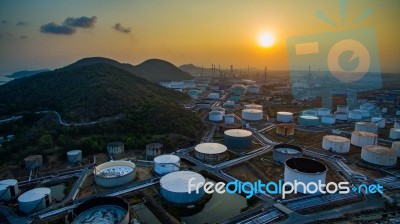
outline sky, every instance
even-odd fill
[[[86,57],[100,56],[114,59],[125,63],[138,64],[148,59],[157,58],[168,61],[178,66],[191,63],[200,66],[209,67],[213,64],[227,69],[232,65],[236,68],[263,68],[267,65],[270,70],[286,70],[290,68],[289,53],[287,39],[305,36],[319,36],[320,51],[315,57],[325,58],[329,52],[323,52],[331,47],[332,43],[324,40],[324,34],[330,35],[330,39],[343,38],[336,33],[373,27],[376,35],[371,41],[378,49],[378,55],[371,55],[371,60],[380,60],[381,71],[400,73],[400,25],[400,0],[394,0],[312,0],[217,0],[122,0],[118,1],[102,0],[0,0],[0,73],[9,73],[21,70],[48,69],[59,68]],[[276,42],[270,47],[261,47],[257,37],[266,32],[273,36]],[[316,17],[317,11],[331,20]],[[320,61],[312,66],[317,69],[323,67]],[[354,38],[365,39],[365,36],[356,34]],[[365,18],[359,18],[365,12]]]

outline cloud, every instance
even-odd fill
[[[77,18],[69,17],[66,19],[65,20],[63,24],[68,26],[75,27],[85,28],[89,28],[93,27],[96,22],[97,18],[96,16],[92,16],[91,18],[84,16]]]
[[[17,22],[16,26],[27,26],[30,24],[28,22],[24,21],[20,21],[18,22]]]
[[[113,29],[119,32],[126,33],[130,33],[131,31],[131,27],[123,27],[120,23],[116,23],[113,27]]]
[[[28,37],[26,35],[22,35],[21,34],[20,39],[26,39]]]
[[[71,35],[75,33],[76,31],[76,29],[70,26],[66,25],[60,25],[53,22],[51,23],[45,24],[40,27],[40,32],[45,33],[57,34],[64,35]]]

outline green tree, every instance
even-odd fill
[[[45,134],[41,136],[39,140],[39,146],[44,149],[49,149],[53,147],[53,139],[51,135],[49,134]]]

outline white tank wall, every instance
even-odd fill
[[[136,168],[135,170],[136,165],[133,163],[129,161],[110,161],[112,162],[107,162],[96,166],[93,172],[94,174],[94,178],[97,185],[107,188],[119,186],[126,184],[134,180],[136,175]],[[111,178],[102,177],[95,174],[97,173],[104,169],[108,167],[112,167],[113,166],[127,166],[133,169],[133,171],[125,175]]]
[[[51,191],[48,187],[47,189],[49,190],[41,190],[45,188],[36,188],[22,194],[18,199],[18,206],[20,211],[27,214],[30,213],[34,212],[39,211],[47,207],[46,203],[50,204],[52,200]],[[43,196],[36,196],[36,200],[20,200],[21,197],[27,197],[23,195],[26,194],[32,194],[33,191],[38,191],[36,190],[40,189],[41,191],[40,193],[44,193],[42,191],[46,191],[48,193],[41,195]],[[46,198],[47,196],[47,200],[46,202]]]
[[[262,120],[263,116],[263,112],[262,110],[250,109],[246,109],[242,110],[242,119],[252,121],[257,121]]]
[[[377,136],[368,136],[358,135],[357,133],[353,132],[351,136],[351,144],[352,144],[356,146],[361,147],[365,145],[376,145],[377,143]]]
[[[391,128],[390,130],[390,134],[389,136],[390,138],[395,140],[400,139],[400,129],[398,128]]]
[[[371,120],[371,122],[377,124],[379,128],[384,128],[385,126],[385,118],[377,117],[372,117]]]
[[[107,146],[107,151],[110,155],[114,155],[121,154],[124,152],[124,143],[120,142],[112,142],[114,143],[109,143]]]
[[[223,119],[223,113],[219,111],[211,111],[209,114],[209,120],[212,121],[222,121]]]
[[[67,152],[67,158],[69,163],[79,163],[82,159],[82,151],[80,150],[74,150]]]
[[[29,170],[41,167],[43,164],[43,159],[42,155],[33,155],[35,156],[30,156],[24,159],[25,167]]]
[[[397,156],[398,157],[400,157],[400,141],[394,141],[396,142],[392,142],[392,144],[391,148],[395,150],[396,150]]]
[[[397,161],[397,157],[395,153],[378,153],[372,150],[368,150],[369,145],[365,145],[367,146],[362,147],[361,158],[365,161],[374,164],[384,166],[391,166],[395,165]],[[387,148],[388,150],[390,149],[388,148]]]
[[[340,153],[348,153],[350,149],[350,140],[346,141],[336,141],[333,139],[329,139],[329,138],[325,136],[323,139],[322,146],[323,149],[328,150],[332,150],[333,152]]]
[[[358,131],[364,131],[373,133],[377,133],[378,131],[378,126],[376,124],[368,122],[356,122],[355,125],[355,129],[353,130]]]
[[[293,184],[296,179],[298,181],[296,182],[301,182],[306,184],[313,182],[317,184],[320,180],[322,184],[325,184],[326,178],[326,170],[325,172],[313,174],[303,173],[285,166],[284,175],[284,182],[289,182]],[[304,187],[300,186],[296,189],[301,193],[306,193]]]
[[[293,113],[289,112],[278,112],[277,115],[277,121],[280,122],[289,123],[293,121]]]
[[[14,179],[7,179],[5,180],[1,180],[0,183],[0,201],[7,201],[19,194],[20,191],[18,185],[18,181]]]
[[[228,124],[230,124],[234,123],[235,120],[234,117],[235,116],[227,115],[225,116],[224,117],[224,122]]]

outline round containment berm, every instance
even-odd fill
[[[228,154],[227,153],[227,148],[225,145],[217,143],[202,143],[195,146],[195,150],[194,154],[197,159],[208,162],[216,162],[221,161],[227,158]]]
[[[356,146],[361,147],[365,145],[376,145],[377,143],[378,136],[377,134],[363,131],[353,131],[351,135],[351,144],[352,144]]]
[[[0,181],[0,202],[3,201],[7,201],[19,194],[19,192],[18,181],[14,179],[6,179]]]
[[[373,133],[377,133],[378,131],[378,125],[374,123],[370,122],[356,122],[355,125],[355,129],[353,130],[358,131],[364,131]]]
[[[396,150],[397,156],[398,157],[400,157],[400,141],[395,141],[391,143],[393,144],[392,145],[391,148],[395,150]]]
[[[93,172],[95,181],[97,185],[107,188],[112,187],[120,186],[128,183],[134,180],[136,174],[135,171],[136,166],[133,162],[127,161],[110,161],[96,166]]]
[[[130,211],[129,203],[124,199],[117,197],[98,197],[87,200],[71,210],[67,217],[67,224],[86,224],[90,223],[95,224],[109,223],[116,224],[129,224],[130,222],[129,209]]]
[[[205,192],[204,191],[203,186],[205,183],[205,178],[201,175],[197,173],[190,171],[178,171],[176,172],[170,173],[164,176],[160,180],[160,192],[162,196],[166,201],[178,204],[189,204],[194,203],[202,198]]]
[[[18,202],[19,210],[24,213],[30,213],[38,211],[45,208],[49,206],[52,200],[51,193],[51,189],[47,188],[35,188],[24,193],[18,197]]]
[[[393,166],[396,164],[397,160],[397,155],[395,150],[393,149],[382,146],[376,145],[366,145],[362,147],[361,158],[365,161],[372,164],[383,166]]]
[[[300,116],[299,121],[299,125],[306,126],[318,126],[319,124],[319,118],[316,116]]]
[[[263,111],[258,109],[243,109],[242,112],[242,119],[250,121],[257,121],[262,120],[263,116]]]
[[[230,148],[236,149],[245,148],[243,149],[250,148],[252,141],[252,132],[242,129],[229,129],[231,130],[226,130],[224,133],[224,145]]]
[[[302,152],[303,150],[299,147],[294,145],[286,144],[279,144],[274,146],[273,155],[273,160],[279,163],[284,164],[286,160],[293,158],[297,158],[302,156]]]
[[[162,175],[173,172],[178,171],[179,171],[180,167],[180,159],[178,156],[174,155],[161,155],[154,158],[154,171],[159,174]]]
[[[162,152],[163,144],[159,143],[150,143],[146,145],[146,155],[147,159],[152,158],[153,158],[162,154]]]
[[[38,168],[42,166],[43,164],[43,159],[42,155],[33,155],[28,157],[27,156],[24,160],[25,166],[26,169],[30,170]]]
[[[278,122],[289,123],[293,121],[293,113],[289,112],[277,112],[277,117],[276,119]]]
[[[82,151],[80,150],[72,150],[67,152],[67,158],[69,163],[77,163],[81,162],[82,158]]]
[[[323,137],[322,148],[326,150],[329,150],[333,152],[340,153],[348,153],[350,149],[350,139],[349,139],[345,137],[333,135],[327,135]]]
[[[108,144],[107,145],[107,151],[109,155],[115,155],[122,154],[124,151],[124,143],[122,142],[113,142]]]
[[[311,182],[309,189],[312,192],[306,192],[306,189],[300,184],[297,189],[299,192],[304,194],[309,193],[315,193],[318,191],[318,187],[319,180],[323,184],[325,184],[327,168],[324,164],[315,160],[306,158],[292,158],[285,161],[285,165],[284,176],[284,183],[289,182],[293,184],[296,182],[294,181],[305,183],[303,184],[307,185]]]

